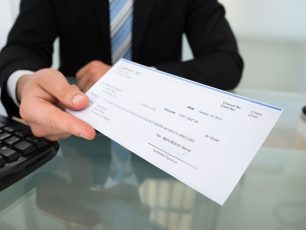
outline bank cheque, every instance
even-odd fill
[[[74,115],[92,125],[94,128],[126,148],[209,198],[222,205],[226,200],[234,188],[277,121],[283,109],[188,80],[125,60],[121,60],[116,64],[86,93],[90,99],[90,106],[82,111],[69,111]]]

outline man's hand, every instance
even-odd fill
[[[106,73],[111,67],[112,66],[107,65],[100,61],[92,61],[86,65],[79,70],[76,74],[77,82],[78,87],[84,92],[87,92],[88,89]]]
[[[89,105],[89,99],[77,86],[69,84],[64,76],[58,71],[51,69],[42,69],[30,75],[25,75],[20,78],[17,84],[17,97],[21,103],[20,106],[20,116],[27,122],[35,136],[46,138],[53,141],[65,138],[72,134],[90,140],[95,137],[95,130],[87,123],[62,110],[68,108],[74,110],[81,110],[85,108]]]

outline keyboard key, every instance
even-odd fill
[[[20,142],[20,138],[15,136],[11,136],[11,137],[7,139],[4,141],[6,144],[11,146],[12,145],[18,142],[19,140]]]
[[[6,132],[4,132],[0,134],[0,140],[4,140],[11,136],[11,134]]]
[[[6,163],[5,159],[1,156],[0,157],[0,168],[4,167]]]
[[[8,132],[12,133],[18,130],[20,130],[20,127],[16,126],[6,126],[8,127],[4,127],[3,129]]]
[[[38,149],[41,149],[49,145],[49,142],[42,138],[40,138],[33,136],[29,136],[25,139],[35,145]]]
[[[0,155],[4,157],[7,162],[10,163],[14,161],[18,160],[18,159],[20,155],[14,150],[8,147],[4,146],[3,145],[0,149]]]
[[[29,129],[25,129],[23,130],[19,130],[14,132],[14,134],[18,135],[19,137],[24,138],[32,134],[31,130]]]
[[[26,156],[31,154],[35,152],[36,149],[35,148],[32,144],[27,141],[22,141],[14,145],[14,148],[22,152],[22,155]]]

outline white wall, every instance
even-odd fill
[[[9,0],[0,0],[0,39],[0,49],[3,47],[6,42],[7,34],[13,22],[13,17],[11,7]]]
[[[249,36],[261,38],[296,40],[306,39],[306,13],[305,15],[306,4],[306,0],[232,0],[219,0],[226,8],[227,12],[227,16],[230,21],[235,32],[242,36]]]
[[[17,15],[19,11],[19,8],[20,0],[1,0],[4,1],[9,1],[11,6],[13,16],[14,20]]]
[[[240,49],[245,61],[245,66],[244,75],[239,87],[244,88],[267,89],[289,91],[296,91],[306,93],[306,13],[305,15],[306,4],[306,0],[219,0],[225,5],[227,12],[227,17],[231,24],[233,29],[237,35]]]
[[[7,39],[7,35],[18,13],[18,9],[19,1],[21,0],[0,0],[0,50],[5,44]],[[1,103],[0,104],[0,114],[4,114],[5,115],[6,113]]]
[[[306,7],[306,0],[219,0],[226,8],[226,16],[232,27],[237,37],[239,47],[245,63],[243,77],[239,87],[244,88],[273,90],[306,92],[306,15],[305,11]],[[184,42],[184,59],[188,59],[192,56],[188,47]]]

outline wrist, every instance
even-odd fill
[[[17,99],[20,103],[22,94],[24,88],[30,81],[32,77],[31,74],[24,74],[26,75],[22,75],[17,82],[16,89],[16,93]]]

